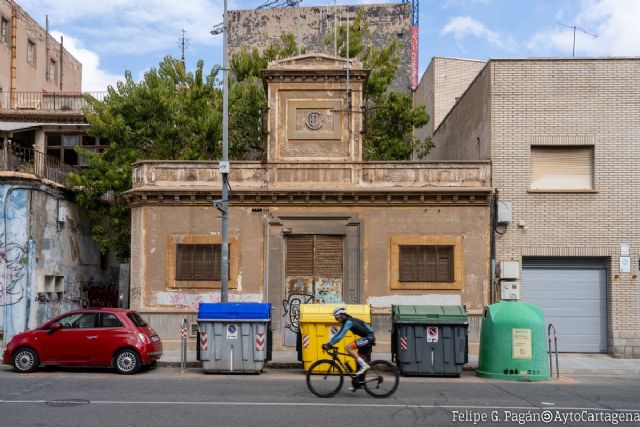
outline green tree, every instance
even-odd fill
[[[425,126],[429,120],[429,116],[423,106],[413,107],[411,94],[389,91],[389,86],[395,77],[399,66],[398,43],[396,39],[390,37],[388,47],[377,49],[366,42],[369,36],[368,24],[364,18],[364,9],[360,7],[352,23],[339,25],[337,33],[338,54],[342,57],[356,58],[362,62],[365,69],[371,70],[365,94],[365,104],[367,108],[367,127],[363,147],[364,160],[409,160],[414,152],[419,158],[427,154],[433,146],[431,138],[420,139],[413,137],[413,129]],[[326,44],[333,45],[334,36],[330,35],[325,38]],[[347,29],[349,41],[347,46]]]
[[[88,133],[110,143],[103,153],[94,153],[81,148],[75,149],[87,160],[88,166],[79,173],[69,175],[69,186],[75,190],[76,201],[86,209],[92,222],[92,237],[101,244],[103,252],[113,252],[121,262],[129,258],[130,242],[130,212],[123,193],[131,188],[132,164],[137,161],[149,159],[167,159],[198,160],[219,158],[221,150],[221,95],[216,80],[220,67],[216,66],[205,76],[203,62],[199,61],[194,72],[187,72],[182,62],[167,56],[158,66],[148,71],[140,83],[134,82],[130,72],[126,71],[124,81],[117,84],[116,88],[110,87],[103,102],[87,97],[92,108],[84,111],[89,124]]]
[[[238,149],[235,151],[230,149],[230,159],[262,159],[266,149],[266,141],[262,134],[262,109],[266,104],[266,97],[261,78],[260,72],[268,67],[269,62],[305,53],[304,47],[298,47],[293,34],[287,33],[282,35],[280,41],[269,46],[261,53],[257,48],[249,50],[245,47],[233,55],[230,61],[231,76],[229,87],[229,138]]]

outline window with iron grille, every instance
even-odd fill
[[[400,245],[399,250],[399,282],[454,282],[453,256],[454,252],[454,246],[422,245]]]
[[[176,280],[205,281],[221,281],[221,244],[176,244]]]

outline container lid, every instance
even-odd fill
[[[266,303],[239,302],[237,303],[199,303],[198,320],[248,320],[259,320],[263,321],[270,320],[271,310],[271,303]]]
[[[463,305],[450,305],[445,306],[433,305],[392,305],[393,321],[400,323],[441,324],[468,324],[468,316]]]
[[[371,310],[370,305],[366,304],[361,305],[347,304],[302,304],[300,307],[300,312],[299,323],[311,322],[328,323],[337,323],[333,315],[333,310],[338,307],[344,307],[349,315],[357,318],[367,323],[371,323]]]

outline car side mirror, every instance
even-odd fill
[[[59,323],[55,323],[51,325],[50,324],[49,331],[49,335],[53,334],[56,331],[62,328],[60,324]]]

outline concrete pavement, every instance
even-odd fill
[[[576,375],[631,375],[640,376],[640,359],[624,359],[614,358],[606,354],[559,353],[559,369],[561,375],[571,374]],[[297,360],[297,353],[293,351],[273,351],[272,360],[268,362],[267,367],[274,368],[302,368],[302,363]],[[166,351],[159,362],[159,366],[180,366],[180,351]],[[478,357],[470,354],[468,363],[464,365],[464,370],[473,371],[478,367]],[[189,351],[187,355],[187,367],[201,367],[201,362],[197,362],[195,352]],[[391,360],[391,353],[373,353],[372,359]],[[553,367],[555,372],[555,358]]]

